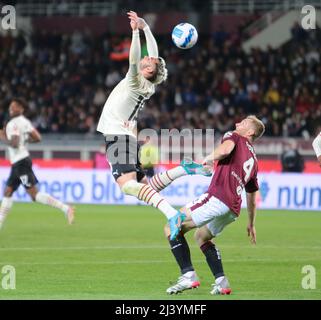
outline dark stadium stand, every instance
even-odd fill
[[[157,93],[147,104],[139,122],[140,128],[214,128],[221,133],[233,128],[234,123],[247,114],[255,113],[262,118],[267,127],[266,136],[312,137],[316,126],[321,120],[321,96],[320,87],[321,59],[320,34],[318,30],[307,33],[296,26],[292,29],[293,39],[283,47],[265,52],[254,48],[250,54],[246,54],[241,48],[242,33],[238,32],[227,33],[222,25],[214,34],[202,34],[196,47],[187,52],[176,49],[167,35],[156,36],[159,42],[160,52],[166,59],[170,75],[167,83],[159,87]],[[114,86],[127,73],[128,59],[116,61],[111,58],[119,45],[130,33],[123,36],[116,36],[106,33],[94,36],[89,30],[70,34],[36,30],[30,37],[20,34],[15,40],[10,34],[0,37],[1,54],[0,71],[2,78],[0,90],[0,123],[5,122],[8,102],[12,96],[24,96],[30,103],[29,115],[37,128],[44,133],[95,133],[97,120],[106,98]]]

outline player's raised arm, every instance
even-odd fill
[[[143,29],[145,35],[147,47],[147,49],[149,57],[159,58],[158,46],[156,41],[151,31],[149,26],[145,23],[146,25]],[[143,18],[142,20],[144,21]]]
[[[132,40],[130,49],[129,54],[129,67],[130,75],[136,76],[138,74],[139,70],[138,71],[141,55],[141,46],[140,42],[138,24],[137,20],[133,14],[132,15],[132,11],[128,12],[130,13],[127,13],[130,20],[130,25],[132,29]]]
[[[208,165],[212,166],[214,161],[223,159],[230,155],[233,150],[235,146],[235,142],[231,140],[225,140],[223,143],[216,148],[215,148],[213,152],[204,159],[202,163],[204,165]]]
[[[149,57],[151,57],[158,58],[159,56],[157,43],[148,25],[144,19],[137,16],[137,13],[133,11],[129,11],[129,16],[136,20],[138,29],[139,29],[143,30],[145,35],[147,47],[147,49]]]
[[[247,202],[248,218],[247,232],[249,237],[252,244],[256,244],[256,231],[255,227],[256,207],[256,193],[257,191],[250,193],[246,193]]]
[[[314,140],[312,144],[314,150],[320,164],[321,166],[321,132]]]

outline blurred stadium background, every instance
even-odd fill
[[[320,1],[309,1],[317,10],[317,29],[304,31],[301,26],[303,1],[273,0],[229,0],[141,1],[137,0],[101,1],[4,1],[0,5],[13,4],[17,13],[17,30],[0,30],[0,128],[8,121],[8,103],[13,96],[22,96],[30,103],[27,116],[43,135],[43,142],[29,146],[36,173],[41,181],[41,187],[62,200],[72,202],[102,204],[136,204],[136,200],[122,196],[114,184],[105,159],[103,138],[95,130],[104,102],[115,85],[127,73],[130,30],[126,15],[127,10],[136,10],[149,23],[159,45],[159,53],[166,59],[169,72],[169,79],[146,104],[139,120],[139,129],[146,128],[162,129],[185,128],[215,129],[216,142],[224,132],[234,128],[234,123],[249,114],[256,114],[266,125],[266,135],[256,145],[261,175],[259,208],[305,210],[319,223],[321,218],[315,215],[321,208],[320,169],[311,145],[314,137],[321,129],[321,8]],[[184,179],[164,193],[174,204],[180,205],[202,193],[209,180],[203,179]],[[191,50],[179,50],[171,43],[171,32],[174,26],[184,21],[194,24],[199,32],[199,42]],[[10,169],[5,145],[0,143],[0,193]],[[3,236],[2,248],[11,244],[3,238],[11,233],[9,220]],[[193,158],[200,160],[201,144],[193,149]],[[27,202],[26,195],[21,188],[15,199]],[[320,238],[308,244],[320,249]],[[295,228],[300,228],[300,214],[293,214],[299,219]],[[169,154],[161,154],[159,168],[163,170],[161,159]],[[172,150],[162,149],[163,153],[176,152]],[[312,231],[308,225],[304,232]],[[33,207],[25,207],[29,213]],[[36,245],[31,239],[30,246]]]
[[[7,107],[11,97],[19,95],[26,98],[30,106],[28,114],[34,124],[45,136],[42,144],[31,146],[33,158],[50,160],[63,159],[84,160],[87,166],[95,167],[94,156],[102,139],[96,132],[96,126],[103,104],[111,90],[127,71],[128,51],[130,32],[125,13],[131,7],[142,13],[151,25],[159,43],[160,52],[166,59],[170,73],[169,81],[160,87],[157,93],[149,102],[139,122],[140,128],[215,128],[218,134],[232,129],[235,121],[253,112],[263,119],[267,127],[266,137],[256,149],[261,159],[271,159],[277,161],[267,169],[276,170],[280,168],[277,163],[286,147],[295,141],[297,148],[307,162],[306,171],[310,172],[317,169],[309,160],[315,160],[310,141],[321,122],[320,83],[321,64],[320,59],[320,29],[305,31],[300,26],[302,1],[255,1],[251,0],[207,1],[163,1],[156,6],[154,2],[129,1],[119,1],[65,2],[17,1],[17,30],[7,32],[2,30],[0,38],[1,50],[1,70],[0,123],[8,119]],[[178,50],[172,45],[170,34],[173,26],[181,21],[189,21],[195,24],[201,36],[196,47],[188,51]],[[0,157],[4,159],[5,149],[2,144]],[[275,34],[275,28],[281,31]]]
[[[41,168],[106,168],[103,139],[96,131],[96,125],[106,98],[114,86],[127,73],[130,32],[125,12],[130,8],[134,8],[141,13],[151,26],[158,40],[160,53],[166,58],[170,76],[148,103],[139,120],[139,129],[146,128],[160,129],[185,128],[215,129],[217,143],[221,134],[234,128],[234,123],[248,114],[256,114],[265,122],[267,130],[265,136],[256,146],[260,161],[260,172],[302,171],[306,173],[316,173],[321,172],[310,144],[321,123],[321,93],[320,88],[321,60],[321,37],[319,27],[314,30],[303,30],[300,23],[302,16],[301,11],[304,1],[254,1],[250,0],[206,1],[168,1],[143,3],[139,1],[97,1],[89,2],[55,1],[51,2],[33,1],[15,2],[17,30],[1,32],[0,41],[1,49],[0,70],[1,74],[0,123],[5,123],[8,119],[7,105],[13,96],[23,96],[29,103],[30,108],[27,115],[43,135],[43,143],[30,145],[31,154],[35,165]],[[178,50],[171,42],[171,29],[181,21],[189,21],[198,28],[200,35],[199,43],[191,50]],[[8,166],[5,146],[0,144],[0,166]],[[198,161],[201,156],[202,143],[195,143],[192,156]],[[162,148],[160,160],[179,149],[174,147],[169,150]],[[320,3],[315,1],[316,9],[320,8]],[[317,13],[317,27],[321,22]]]

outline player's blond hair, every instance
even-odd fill
[[[252,122],[254,126],[254,133],[253,140],[256,140],[260,138],[264,134],[265,130],[265,126],[261,120],[259,119],[254,115],[251,115],[247,117],[248,120],[249,118]]]
[[[168,71],[166,67],[166,63],[164,59],[162,57],[158,57],[159,62],[158,63],[156,67],[156,71],[154,79],[150,80],[155,84],[159,84],[166,80],[168,75]]]

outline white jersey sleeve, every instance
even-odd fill
[[[145,35],[147,47],[147,49],[149,57],[159,58],[159,55],[157,43],[148,25],[143,30]]]
[[[136,88],[134,87],[139,87],[140,83],[139,70],[138,71],[141,55],[141,47],[139,35],[139,30],[133,30],[132,35],[132,40],[129,55],[129,70],[127,74],[128,81],[130,86]]]
[[[8,140],[11,140],[13,136],[20,136],[20,133],[17,123],[13,121],[11,121],[7,124],[6,129],[6,133]]]
[[[320,157],[321,155],[321,131],[320,133],[314,140],[312,144],[314,150],[317,157]]]

